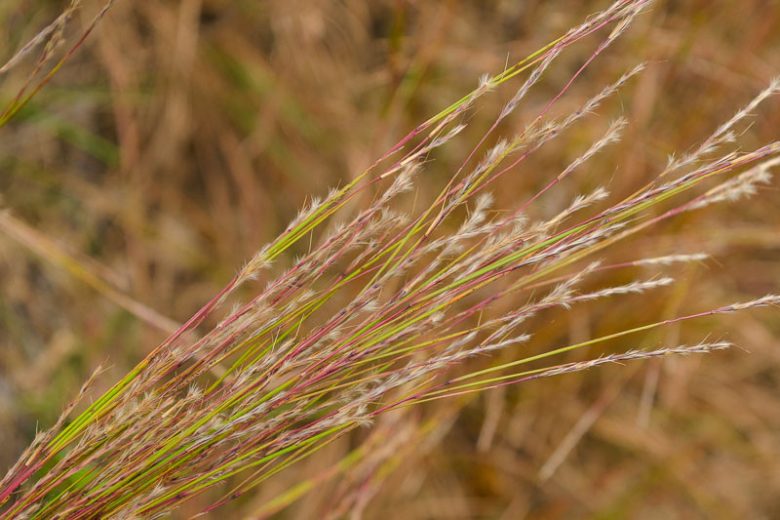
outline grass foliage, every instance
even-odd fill
[[[648,0],[618,0],[497,74],[480,78],[476,88],[417,126],[365,168],[321,198],[312,198],[274,240],[259,249],[223,288],[181,325],[125,294],[102,273],[10,213],[0,215],[0,231],[60,267],[136,317],[171,334],[107,390],[85,400],[104,375],[99,366],[53,425],[40,432],[0,483],[2,518],[131,518],[163,516],[205,493],[209,501],[195,503],[206,513],[243,497],[293,465],[297,468],[342,437],[362,439],[327,470],[296,482],[252,510],[260,517],[276,513],[331,479],[364,483],[344,492],[332,515],[361,510],[376,490],[364,484],[392,473],[394,458],[411,444],[435,438],[438,427],[455,419],[435,411],[441,399],[464,407],[475,394],[491,390],[490,396],[520,383],[585,371],[602,365],[706,353],[731,347],[729,342],[702,336],[698,342],[649,346],[641,338],[697,320],[778,305],[780,296],[760,294],[735,303],[653,318],[561,344],[537,338],[537,325],[549,316],[563,317],[597,305],[621,306],[624,299],[640,294],[639,302],[673,290],[676,274],[708,257],[683,243],[669,251],[614,260],[609,252],[640,237],[652,237],[658,228],[710,207],[743,200],[771,182],[772,169],[780,163],[780,141],[744,148],[739,143],[752,115],[780,89],[775,79],[699,144],[661,164],[648,181],[612,195],[606,175],[590,175],[590,187],[574,194],[562,187],[582,175],[630,130],[630,120],[600,118],[628,86],[642,78],[646,65],[632,66],[595,87],[589,71],[653,4]],[[75,53],[113,5],[111,1],[93,15],[73,42],[62,36],[81,3],[77,1],[9,59],[0,74],[32,60],[32,72],[0,117],[0,125],[10,124]],[[539,155],[550,154],[588,124],[600,131],[557,170],[529,170]],[[508,178],[534,175],[535,188],[501,196]],[[560,80],[559,62],[575,48],[585,57]],[[430,171],[437,159],[458,157],[446,176]],[[585,99],[569,95],[583,81],[592,91]],[[424,417],[410,423],[402,418],[415,409]],[[560,463],[552,461],[542,471],[549,476]],[[474,113],[491,113],[483,127]]]

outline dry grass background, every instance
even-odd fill
[[[0,467],[10,466],[41,425],[49,425],[94,367],[109,360],[110,368],[99,384],[106,388],[220,288],[259,245],[274,238],[307,199],[347,180],[415,125],[474,87],[480,74],[502,70],[506,60],[526,55],[606,3],[599,1],[296,1],[149,0],[118,3],[79,53],[13,122],[0,131],[0,192],[10,213],[0,226]],[[698,358],[666,359],[535,382],[386,417],[371,430],[338,441],[255,492],[221,509],[223,517],[253,517],[282,491],[304,478],[322,475],[315,489],[290,507],[275,513],[281,518],[310,518],[363,510],[365,518],[773,518],[780,515],[780,325],[774,310],[765,310],[662,329],[626,347],[692,342],[703,336],[730,339],[745,348]],[[609,178],[612,192],[626,195],[657,172],[670,152],[694,146],[780,72],[780,2],[769,0],[659,1],[574,87],[563,104],[572,108],[627,68],[648,59],[648,70],[608,107],[607,115],[623,114],[631,121],[625,139],[535,209],[552,212],[574,195]],[[673,289],[577,308],[571,314],[535,320],[533,346],[570,342],[678,314],[780,291],[780,211],[776,182],[754,199],[685,215],[609,251],[609,260],[706,250],[713,258],[685,267]],[[557,171],[597,137],[606,114],[572,132],[499,185],[499,206],[543,185],[545,171]],[[0,57],[7,57],[63,9],[63,2],[5,0],[0,7]],[[546,77],[513,120],[529,114],[580,65],[588,48],[573,48]],[[780,102],[771,99],[742,138],[746,147],[778,137]],[[367,437],[376,455],[346,475],[326,480],[328,468]],[[460,156],[444,151],[431,166],[430,175],[447,176]],[[9,100],[24,77],[24,68],[4,76],[0,96]],[[475,141],[492,110],[477,111],[468,139]],[[85,22],[100,4],[88,1],[76,22]],[[177,515],[196,513],[198,500]]]

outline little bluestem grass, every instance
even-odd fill
[[[646,324],[527,356],[522,347],[532,336],[528,320],[553,308],[568,308],[601,299],[661,290],[675,281],[663,275],[590,290],[580,289],[593,273],[639,265],[663,267],[704,259],[700,253],[685,251],[663,257],[641,258],[618,265],[603,265],[596,258],[600,251],[688,211],[754,194],[778,161],[780,143],[772,142],[751,151],[732,150],[737,129],[759,104],[780,89],[776,80],[694,150],[668,162],[655,179],[625,198],[613,200],[605,186],[577,196],[561,211],[548,219],[530,219],[528,209],[546,192],[588,166],[590,159],[619,139],[628,122],[620,118],[605,126],[604,134],[561,171],[551,173],[541,189],[508,208],[497,208],[489,190],[500,177],[514,174],[527,158],[593,113],[643,70],[642,65],[627,71],[575,109],[556,116],[552,111],[590,64],[611,46],[650,3],[646,0],[620,0],[496,76],[481,79],[476,89],[417,127],[349,183],[308,204],[276,239],[259,250],[224,288],[114,386],[71,417],[100,368],[54,426],[39,435],[0,484],[3,518],[129,518],[162,516],[195,495],[241,477],[208,511],[251,490],[278,472],[358,427],[370,427],[379,416],[409,406],[614,363],[664,356],[706,353],[730,346],[721,340],[638,351],[631,347],[632,336],[688,320],[778,304],[780,297],[772,295]],[[463,155],[463,162],[431,201],[412,203],[416,186],[425,182],[426,164],[439,148],[455,145],[478,101],[513,80],[519,84],[480,140]],[[496,134],[564,51],[591,36],[598,42],[588,58],[527,124],[500,140]],[[625,337],[627,351],[578,362],[555,363],[556,356]],[[514,359],[476,370],[466,361],[476,358],[491,359],[497,352],[511,352]],[[313,243],[308,252],[282,267],[293,247],[307,240]],[[240,287],[253,288],[262,285],[251,297],[229,309]],[[496,313],[497,304],[511,299],[526,302]],[[23,95],[7,112],[9,118],[26,99]]]

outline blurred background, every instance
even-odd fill
[[[306,200],[352,178],[420,122],[473,89],[482,73],[495,73],[553,39],[610,2],[562,0],[337,1],[333,0],[149,0],[119,1],[52,81],[0,133],[0,353],[0,469],[10,466],[39,429],[48,427],[97,364],[108,366],[97,387],[106,389],[223,286],[251,254],[281,231]],[[743,348],[699,358],[664,359],[535,382],[386,417],[373,428],[342,439],[212,517],[327,518],[361,514],[366,518],[780,518],[780,321],[775,310],[764,310],[666,328],[611,347],[619,350],[726,338]],[[606,121],[623,114],[630,122],[625,139],[542,200],[532,211],[547,216],[584,190],[604,184],[617,196],[632,193],[664,168],[669,153],[689,151],[780,73],[780,2],[773,0],[659,0],[577,81],[560,106],[572,109],[641,61],[648,69],[598,115],[556,141],[496,187],[497,207],[506,208],[533,193],[602,134]],[[780,290],[780,208],[776,182],[751,200],[687,214],[604,253],[609,262],[681,252],[708,252],[711,259],[672,270],[679,283],[654,293],[546,314],[529,325],[537,350]],[[4,0],[0,5],[0,61],[5,61],[68,6],[60,0]],[[590,39],[565,52],[502,132],[505,136],[537,113],[590,54],[598,40]],[[501,91],[471,114],[464,140],[438,154],[425,175],[446,180],[489,124],[509,91]],[[767,101],[739,141],[748,150],[778,137],[780,101]],[[0,102],[8,104],[35,67],[30,59],[0,77]],[[86,0],[62,35],[73,44],[102,4]],[[271,502],[285,490],[306,478],[316,478],[314,489],[286,508]],[[351,448],[373,445],[372,454],[347,471],[331,469]],[[184,519],[200,510],[198,499],[175,515]],[[599,355],[593,351],[572,354],[566,362]]]

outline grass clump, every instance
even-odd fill
[[[663,222],[707,206],[752,195],[779,162],[780,143],[773,142],[748,151],[735,149],[736,135],[747,116],[780,87],[776,80],[691,152],[670,160],[652,181],[624,197],[613,197],[603,185],[576,196],[557,213],[541,218],[530,213],[557,186],[587,167],[593,158],[619,139],[629,123],[621,117],[603,126],[602,135],[561,170],[545,176],[541,188],[510,206],[498,208],[490,189],[607,103],[644,68],[631,68],[574,108],[559,107],[571,87],[651,3],[646,0],[620,0],[499,74],[481,79],[476,89],[418,126],[351,181],[320,199],[312,199],[275,240],[260,249],[213,298],[106,392],[74,414],[100,368],[52,428],[40,433],[0,484],[4,517],[48,518],[149,517],[164,514],[205,491],[230,481],[223,497],[204,507],[208,512],[242,495],[346,433],[375,423],[380,417],[410,406],[614,363],[672,355],[702,354],[730,346],[720,340],[643,350],[632,348],[638,334],[687,321],[780,303],[780,296],[769,296],[651,322],[571,344],[550,346],[540,353],[527,353],[524,345],[533,339],[532,319],[554,309],[568,309],[594,301],[661,290],[675,280],[660,274],[611,286],[587,288],[595,274],[641,266],[657,268],[703,260],[702,254],[687,251],[611,264],[598,261],[598,254]],[[461,150],[471,111],[497,89],[515,88],[477,142],[465,148],[459,167],[423,202],[416,187],[435,183],[425,177],[428,164],[446,146]],[[526,124],[501,137],[509,119],[568,47],[596,39],[588,58]],[[573,362],[558,361],[563,354],[614,341],[626,341],[625,351]],[[315,484],[308,480],[267,506],[271,511],[307,492]],[[340,463],[347,470],[367,453],[360,448]],[[21,96],[7,113],[10,118],[29,97]],[[292,250],[301,254],[288,264]]]

